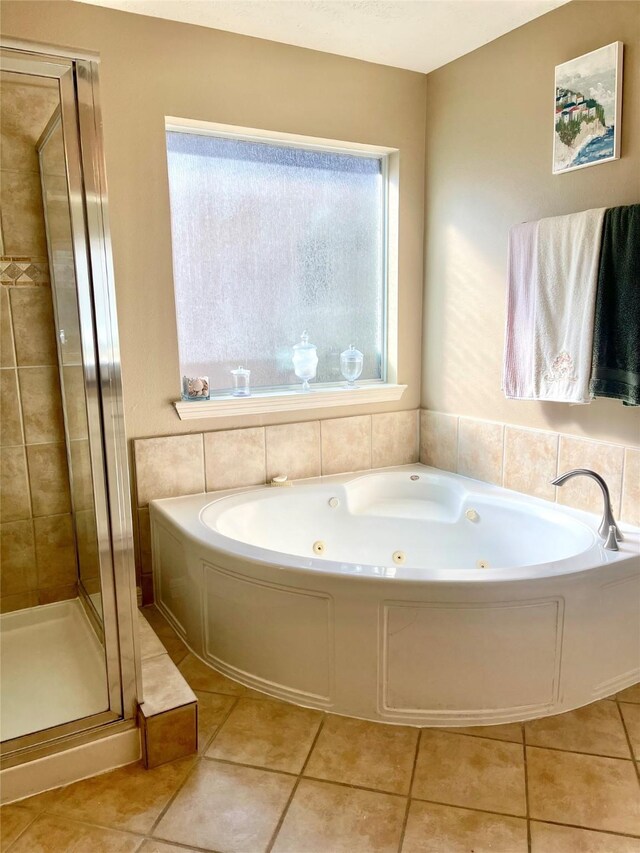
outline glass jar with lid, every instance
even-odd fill
[[[231,371],[233,379],[233,384],[232,395],[236,397],[243,397],[250,396],[250,370],[246,369],[240,366],[238,368]]]
[[[316,345],[309,343],[309,337],[307,331],[304,331],[301,337],[301,342],[293,346],[293,362],[295,375],[302,380],[302,392],[310,391],[309,381],[316,377],[317,368],[318,362],[317,349]]]
[[[342,375],[347,381],[347,388],[351,389],[356,388],[355,381],[362,375],[364,357],[362,352],[357,349],[352,343],[349,348],[341,353],[340,358],[340,367]]]

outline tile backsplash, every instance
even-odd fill
[[[263,484],[280,473],[295,479],[421,462],[531,495],[598,513],[602,508],[602,497],[596,484],[588,481],[570,481],[562,489],[549,485],[549,481],[564,470],[575,467],[590,467],[602,474],[610,487],[614,513],[623,520],[640,525],[640,450],[551,432],[424,410],[414,410],[195,434],[135,440],[134,444],[135,478],[137,497],[137,562],[145,602],[152,600],[151,555],[148,502],[152,499]]]
[[[539,430],[430,411],[422,409],[420,428],[420,458],[421,462],[565,505],[595,513],[602,512],[602,495],[596,483],[585,478],[577,478],[560,487],[551,486],[549,481],[569,469],[582,467],[593,469],[602,475],[609,486],[614,515],[632,524],[640,525],[640,450],[555,432]]]
[[[152,600],[151,561],[148,502],[153,499],[261,484],[280,474],[296,479],[405,464],[417,461],[419,454],[419,410],[367,415],[206,433],[134,440],[135,483],[137,498],[137,564],[145,603]]]

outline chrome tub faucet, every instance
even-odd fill
[[[602,477],[592,470],[579,468],[570,471],[563,474],[551,481],[551,485],[561,486],[566,482],[576,476],[585,476],[590,478],[597,482],[603,494],[604,502],[604,511],[602,520],[598,529],[599,535],[604,541],[604,549],[615,551],[619,550],[617,543],[623,540],[623,536],[619,529],[612,513],[609,490],[606,483]]]

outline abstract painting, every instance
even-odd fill
[[[555,67],[555,101],[553,167],[553,174],[566,172],[620,158],[620,134],[623,43],[615,42]]]

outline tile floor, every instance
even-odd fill
[[[640,685],[574,712],[529,723],[447,730],[388,726],[329,715],[270,700],[219,675],[192,656],[156,610],[145,608],[145,615],[199,697],[199,754],[147,771],[135,764],[1,809],[2,850],[14,853],[179,853],[186,850],[243,853],[505,853],[640,853]]]

